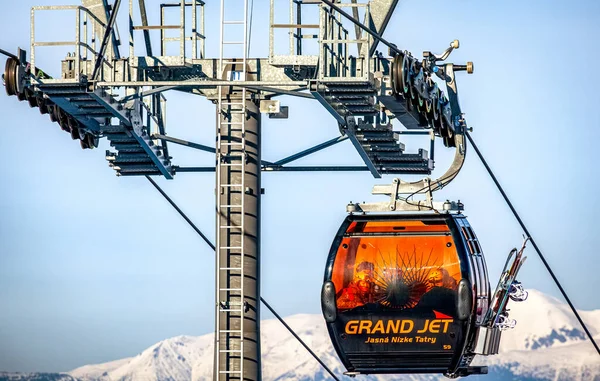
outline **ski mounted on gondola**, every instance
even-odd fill
[[[520,250],[512,249],[509,254],[497,286],[493,295],[489,309],[484,320],[486,326],[503,330],[514,328],[516,321],[508,318],[508,313],[506,308],[509,296],[513,300],[519,302],[527,299],[528,293],[523,288],[522,284],[515,279],[527,257],[523,257],[523,252],[529,239],[526,237]]]

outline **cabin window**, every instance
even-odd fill
[[[337,291],[337,310],[347,310],[367,305],[374,305],[383,309],[406,310],[422,308],[427,301],[440,300],[427,296],[443,294],[455,299],[457,285],[461,278],[460,264],[455,244],[448,228],[445,224],[431,224],[418,221],[385,221],[353,222],[349,227],[338,249],[333,269],[332,280]]]

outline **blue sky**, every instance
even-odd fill
[[[66,371],[81,365],[108,361],[136,354],[157,341],[180,334],[197,335],[213,331],[213,253],[144,178],[117,178],[104,161],[105,142],[95,151],[85,151],[45,115],[12,97],[0,96],[0,150],[5,158],[0,175],[0,371]],[[598,112],[596,64],[600,59],[600,3],[592,1],[456,1],[451,6],[445,1],[401,0],[384,37],[418,56],[423,50],[442,51],[457,37],[462,47],[451,55],[454,62],[475,61],[475,75],[461,74],[458,82],[461,104],[474,137],[577,308],[600,309],[595,225],[600,206],[596,146],[600,136],[600,117]],[[379,180],[362,173],[268,173],[263,176],[262,294],[280,314],[320,313],[319,296],[324,264],[333,237],[343,219],[347,201],[377,200],[369,195],[373,184],[391,182],[392,175]],[[520,243],[522,232],[471,149],[462,173],[437,198],[461,199],[484,248],[493,285],[509,250]],[[263,159],[275,160],[339,135],[335,121],[314,101],[283,97],[282,103],[291,107],[288,121],[265,119],[263,125]],[[210,145],[214,140],[214,105],[198,97],[168,92],[168,134]],[[208,236],[214,236],[214,183],[213,174],[179,174],[174,181],[158,181]],[[17,45],[29,50],[29,9],[35,5],[62,4],[62,1],[26,0],[4,8],[0,30],[0,48],[15,52]],[[557,290],[532,248],[520,278],[525,285],[558,296]],[[361,165],[358,155],[347,141],[297,163]],[[256,1],[251,56],[266,56],[267,2]],[[49,40],[73,37],[68,17],[41,18],[37,34]],[[209,154],[171,147],[176,165],[211,165],[215,159]],[[56,76],[64,51],[42,48],[37,53],[37,64]],[[208,21],[209,55],[214,57],[218,35],[214,11]],[[444,169],[451,155],[439,146],[437,168]],[[409,141],[408,150],[416,150],[418,142]],[[218,9],[218,1],[213,1],[208,12]],[[149,7],[152,24],[157,11]],[[126,4],[119,21],[126,20]]]

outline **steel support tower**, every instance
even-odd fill
[[[216,286],[215,375],[219,374],[219,379],[260,379],[260,333],[259,329],[260,315],[260,199],[261,195],[260,170],[260,115],[257,104],[251,100],[244,100],[245,90],[239,94],[223,95],[218,107],[217,154],[216,175],[217,203]]]
[[[432,188],[448,184],[456,175],[464,162],[466,124],[458,103],[454,73],[462,69],[472,73],[472,65],[455,65],[444,61],[459,42],[455,40],[441,56],[426,51],[421,62],[381,37],[399,0],[310,0],[270,1],[268,58],[249,58],[250,9],[248,0],[220,0],[219,57],[210,59],[206,54],[205,0],[160,3],[158,13],[149,12],[144,0],[129,0],[128,57],[124,57],[117,19],[122,0],[82,0],[82,6],[41,6],[32,8],[30,54],[21,49],[7,60],[4,77],[7,93],[38,108],[86,149],[96,148],[100,138],[107,138],[112,148],[106,152],[106,159],[119,176],[161,176],[172,180],[177,173],[216,171],[216,262],[214,380],[261,380],[260,341],[260,223],[261,171],[369,171],[375,178],[387,174],[430,175],[434,167],[434,137],[441,137],[445,146],[455,150],[455,158],[448,171],[437,180],[396,181],[395,193],[431,194]],[[341,135],[279,161],[269,162],[261,160],[261,113],[272,118],[287,118],[287,108],[273,97],[281,95],[297,96],[316,100],[332,115],[330,122],[338,125]],[[166,136],[166,99],[163,93],[169,89],[206,97],[216,105],[216,143],[214,147]],[[289,166],[290,162],[349,139],[366,165],[362,166]],[[51,11],[75,12],[74,41],[39,42],[34,34],[36,17]],[[181,167],[173,164],[168,145],[179,144],[217,154],[215,167]],[[73,51],[61,62],[61,73],[47,73],[36,66],[36,48],[44,46],[71,46]],[[408,154],[400,140],[401,134],[424,135],[428,146]],[[142,34],[146,56],[136,56],[136,35]],[[284,7],[290,21],[282,23],[277,15]],[[152,45],[152,33],[159,33],[160,49]],[[281,32],[287,53],[280,54]],[[404,129],[395,128],[390,121],[398,120]],[[158,18],[158,25],[149,23]],[[169,22],[176,16],[178,23]]]
[[[261,192],[260,117],[259,106],[244,86],[236,91],[232,86],[219,86],[217,101],[216,164],[216,282],[215,353],[214,378],[219,380],[244,379],[261,380],[260,340],[260,202]],[[247,81],[248,29],[248,0],[221,0],[220,22],[219,77],[226,80],[235,76],[242,81]],[[244,8],[241,20],[227,20],[225,11],[226,4]],[[225,47],[235,47],[237,59],[226,58]],[[241,33],[227,33],[230,26],[241,27]]]

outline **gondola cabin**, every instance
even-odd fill
[[[478,329],[487,311],[490,298],[486,265],[478,241],[465,217],[461,214],[421,214],[349,215],[340,228],[329,253],[322,292],[322,307],[328,330],[338,355],[350,374],[405,373],[441,373],[449,375],[466,375],[486,372],[485,367],[470,367]]]

